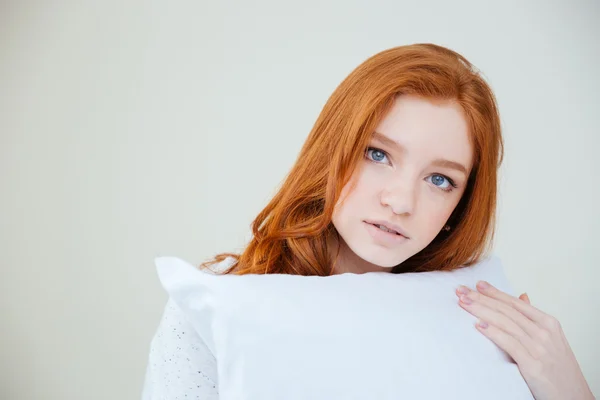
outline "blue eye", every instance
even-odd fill
[[[441,186],[445,183],[449,183],[443,176],[439,175],[433,175],[432,178],[432,183],[437,186]]]
[[[382,150],[375,148],[369,147],[366,152],[367,156],[369,159],[378,163],[385,162],[384,160],[387,158],[387,154]]]
[[[428,182],[429,181],[434,185],[445,191],[452,191],[456,186],[453,181],[449,178],[443,175],[438,174],[434,174],[429,177],[428,178]]]

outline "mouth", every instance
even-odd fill
[[[408,239],[408,237],[401,228],[395,225],[391,224],[381,221],[364,221],[364,222],[373,226],[383,231],[391,234],[395,234],[395,235],[404,237]]]

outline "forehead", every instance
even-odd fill
[[[468,124],[461,106],[454,100],[440,100],[411,95],[402,95],[397,97],[392,107],[379,124],[376,130],[403,146],[407,152],[407,156],[415,156],[421,159],[446,158],[471,166],[473,152],[470,137]]]

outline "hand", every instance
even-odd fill
[[[527,295],[523,294],[517,299],[483,281],[477,283],[477,292],[461,285],[456,291],[461,307],[479,319],[476,325],[477,329],[513,358],[536,400],[595,399],[583,375],[579,365],[570,347],[559,322],[553,317],[532,306]]]

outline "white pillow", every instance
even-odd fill
[[[473,288],[479,279],[486,280],[505,292],[514,294],[504,274],[499,260],[494,257],[473,266],[449,272],[344,274],[327,277],[310,277],[290,275],[213,275],[202,272],[186,262],[175,257],[158,257],[156,263],[162,285],[186,314],[194,327],[216,357],[220,400],[445,399],[534,399],[511,358],[474,327],[477,319],[459,306],[455,290],[460,283]],[[229,265],[235,260],[228,258],[223,263]]]

